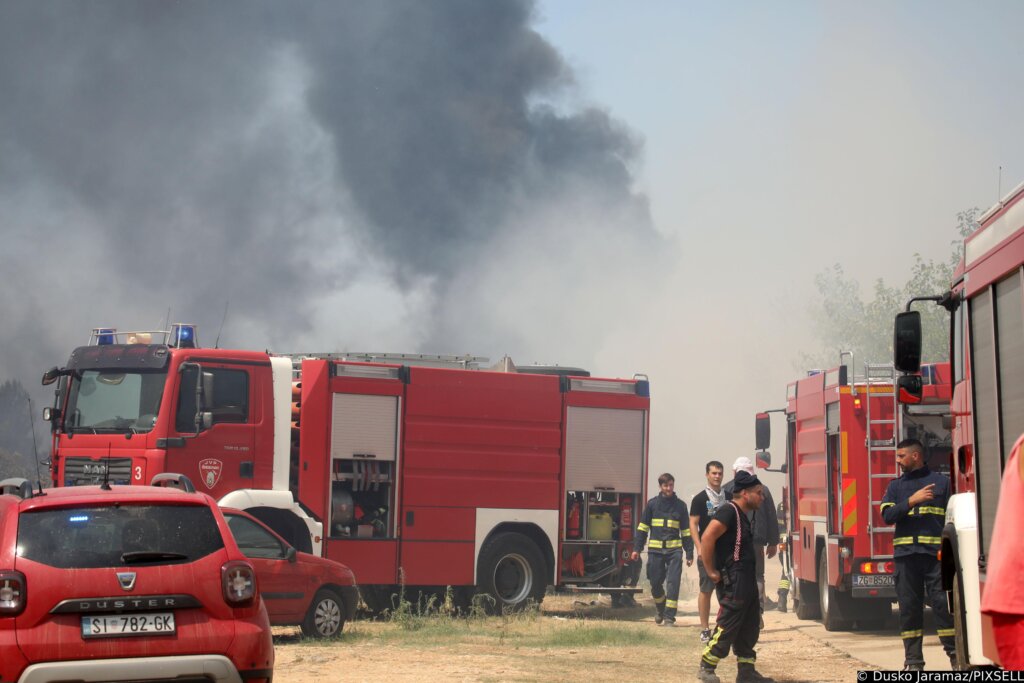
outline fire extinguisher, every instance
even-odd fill
[[[623,496],[620,510],[619,539],[622,542],[628,542],[632,540],[633,531],[632,530],[633,524],[632,520],[633,512],[633,498],[631,495]]]
[[[572,500],[569,507],[566,538],[576,539],[581,537],[580,516],[580,504],[578,499],[575,494],[571,494]]]

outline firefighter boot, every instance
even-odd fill
[[[788,590],[780,589],[778,592],[778,611],[782,613],[786,613],[788,611],[787,606]]]
[[[717,675],[714,668],[707,665],[702,661],[698,670],[697,680],[703,683],[720,683],[720,679]]]
[[[747,663],[738,663],[736,683],[774,683],[774,679],[765,676],[758,672],[753,664]]]

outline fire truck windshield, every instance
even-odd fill
[[[138,433],[149,432],[155,424],[167,375],[166,370],[97,370],[92,369],[75,372],[72,376],[63,428],[70,433]]]

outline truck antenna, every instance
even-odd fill
[[[215,342],[215,349],[219,348],[219,340],[221,335],[228,310],[229,300],[226,300],[221,322]]]
[[[39,461],[37,443],[34,425],[32,421],[33,413],[31,397],[27,397],[29,416],[29,426],[32,433],[33,447],[33,458],[35,462],[37,474],[37,481],[41,484],[41,472],[39,468]]]
[[[1001,184],[1002,168],[1001,164],[998,168],[998,179],[997,192],[996,203],[1002,200]]]
[[[166,330],[170,329],[169,328],[170,323],[169,323],[171,311],[171,307],[169,306],[166,314],[165,321],[164,325],[162,329]]]

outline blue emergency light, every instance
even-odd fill
[[[116,328],[97,328],[95,331],[97,345],[111,345],[116,343]]]
[[[196,331],[195,325],[178,324],[172,325],[170,333],[170,345],[179,348],[197,348]]]

